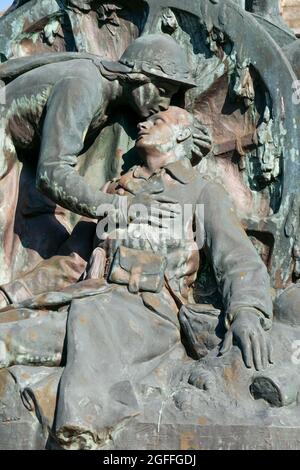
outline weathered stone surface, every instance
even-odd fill
[[[282,21],[278,1],[208,0],[116,0],[111,2],[32,0],[16,2],[0,20],[0,363],[0,448],[133,449],[295,449],[300,447],[299,317],[300,313],[300,145],[299,44],[293,31]],[[167,239],[161,228],[177,217],[173,202],[193,207],[192,219],[184,225],[184,237]],[[156,208],[150,228],[141,214],[127,217],[124,200],[131,209],[136,204]],[[198,240],[191,233],[198,217],[195,207],[204,204],[205,212]],[[94,222],[109,211],[108,224]],[[111,221],[119,221],[111,231]]]
[[[126,430],[126,434],[121,432],[116,438],[114,450],[132,450],[136,449],[145,450],[157,449],[162,450],[299,450],[300,444],[300,435],[299,428],[246,426],[241,425],[229,426],[181,425],[177,423],[173,425],[162,424],[158,432],[156,423],[152,424],[141,424],[133,426]]]
[[[280,4],[281,10],[282,15],[284,20],[288,25],[294,31],[296,35],[300,35],[300,6],[298,1],[296,0],[281,0]]]
[[[41,427],[34,414],[30,413],[23,405],[20,394],[20,388],[11,374],[6,369],[0,371],[0,450],[25,450],[44,449],[47,438],[43,434]]]

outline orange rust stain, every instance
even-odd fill
[[[234,385],[234,373],[232,368],[230,367],[225,367],[224,372],[224,377],[226,386],[232,386],[233,383]]]
[[[48,381],[42,386],[39,389],[35,391],[35,395],[38,402],[46,418],[51,422],[53,421],[55,412],[57,396],[57,379],[51,376]]]
[[[9,266],[13,265],[13,261],[20,242],[19,237],[15,234],[14,230],[16,206],[17,205],[19,188],[20,172],[20,164],[18,164],[16,153],[4,149],[4,156],[8,164],[7,176],[2,183],[2,188],[5,193],[10,194],[10,198],[7,201],[7,208],[5,212],[5,220],[3,230],[3,248],[5,263]]]
[[[5,336],[6,347],[8,351],[11,351],[12,349],[12,334],[9,332],[7,332]]]
[[[24,373],[21,374],[22,379],[27,380],[31,377],[30,376],[29,374],[24,372]]]
[[[239,380],[239,375],[240,365],[238,361],[234,361],[231,366],[225,367],[224,370],[224,381],[226,388],[230,390],[231,394],[232,394],[236,397],[234,398],[239,398],[239,393],[237,388],[237,384]]]
[[[275,289],[281,289],[283,286],[281,274],[281,271],[279,270],[277,270],[275,274],[275,286],[274,284]]]
[[[155,308],[159,308],[160,304],[160,300],[156,297],[155,296],[151,296],[151,301],[148,303],[152,305],[151,306]],[[148,298],[147,300],[149,300]]]
[[[10,374],[5,370],[1,370],[3,371],[0,371],[0,398],[3,397],[7,388],[8,383],[8,379],[10,378],[12,379]]]
[[[81,316],[79,320],[80,322],[80,324],[85,325],[89,324],[88,323],[88,321],[86,317],[82,316]]]
[[[180,434],[180,450],[198,450],[200,447],[201,446],[197,443],[196,442],[197,440],[195,434],[191,432],[185,432]]]
[[[30,332],[29,330],[29,337],[30,341],[36,342],[35,341],[37,340],[38,336],[37,332],[35,330],[31,330]]]
[[[164,368],[158,367],[159,368],[155,369],[155,374],[157,378],[161,380],[165,375],[165,371]]]
[[[201,425],[207,425],[208,423],[208,419],[204,416],[202,416],[198,418],[198,423]]]
[[[4,323],[8,323],[17,321],[23,318],[19,315],[18,311],[12,310],[10,311],[1,313],[0,316],[0,324]]]
[[[124,154],[124,151],[120,148],[118,148],[116,152],[116,154],[117,158],[122,159]]]

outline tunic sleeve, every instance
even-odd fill
[[[227,329],[241,310],[246,307],[255,309],[261,320],[262,326],[266,329],[271,328],[273,312],[269,274],[265,266],[242,227],[238,219],[234,209],[224,189],[219,185],[207,181],[197,204],[204,204],[203,223],[205,235],[205,243],[224,302],[226,311],[226,323]]]
[[[96,218],[98,206],[108,204],[116,205],[119,198],[117,195],[104,194],[103,192],[93,190],[74,168],[77,162],[78,155],[82,152],[86,135],[93,119],[102,102],[101,76],[96,68],[92,65],[90,80],[83,74],[76,77],[66,77],[54,86],[47,104],[41,142],[41,147],[37,172],[37,187],[52,200],[63,207],[81,215]]]

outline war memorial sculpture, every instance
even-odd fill
[[[278,1],[258,0],[93,0],[16,0],[0,21],[0,449],[55,449],[78,450],[163,449],[300,449],[300,42],[280,18]]]

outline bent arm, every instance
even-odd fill
[[[102,193],[91,188],[75,169],[78,155],[82,152],[85,138],[93,118],[101,102],[101,88],[96,79],[100,80],[100,76],[89,79],[77,77],[67,77],[55,85],[49,98],[43,128],[36,182],[38,189],[59,205],[76,213],[87,217],[96,218],[97,207],[103,204],[111,204],[116,206],[119,196]]]
[[[226,324],[228,328],[239,313],[246,308],[254,309],[261,318],[262,324],[265,329],[270,329],[273,315],[270,282],[269,276],[265,266],[242,227],[224,189],[218,184],[208,182],[202,192],[200,203],[204,204],[204,227],[206,239],[206,246],[211,259],[217,281],[222,294],[226,310]]]

